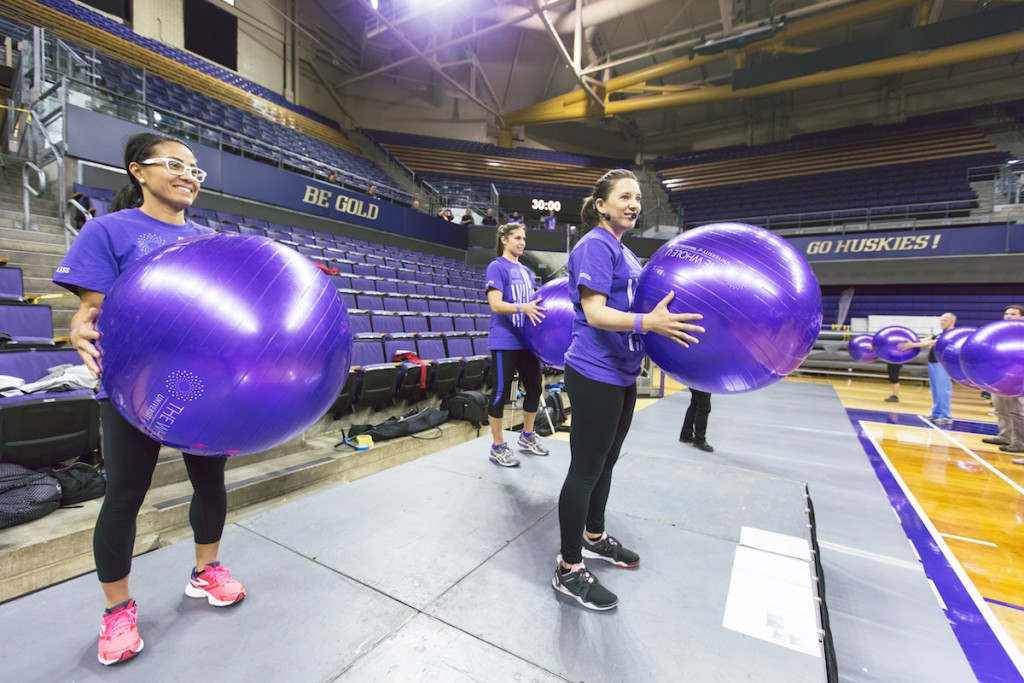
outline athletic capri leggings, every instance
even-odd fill
[[[901,365],[893,363],[886,363],[889,382],[892,384],[898,384],[900,381],[900,377]]]
[[[605,531],[605,511],[610,489],[613,468],[619,456],[621,447],[630,427],[636,400],[636,385],[618,386],[589,379],[566,365],[565,372],[565,387],[571,401],[572,411],[572,428],[570,432],[571,463],[559,497],[559,514],[562,559],[571,565],[582,562],[582,540],[584,529],[596,535]]]
[[[100,400],[102,450],[107,482],[106,492],[97,521],[94,534],[94,555],[99,580],[104,583],[119,581],[129,575],[136,534],[136,519],[150,485],[157,461],[160,444],[141,433],[120,415],[108,399]],[[194,491],[189,510],[189,518],[196,544],[218,543],[222,534],[227,514],[227,498],[224,475],[226,458],[210,457],[183,454],[184,463]]]
[[[497,419],[502,419],[505,404],[510,400],[510,388],[514,374],[517,370],[524,389],[523,411],[527,413],[536,413],[539,406],[541,390],[541,377],[540,362],[530,350],[502,350],[491,352],[492,360],[492,370],[495,378],[494,389],[489,401],[488,415]]]

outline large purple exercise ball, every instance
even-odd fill
[[[1024,396],[1024,320],[1003,320],[986,324],[979,328],[964,342],[960,352],[960,365],[966,377],[976,385],[993,393],[1005,396]]]
[[[152,439],[192,454],[218,456],[241,455],[267,450],[296,436],[327,412],[349,373],[352,338],[347,312],[333,284],[305,256],[262,237],[229,234],[207,235],[180,241],[151,254],[120,275],[104,302],[99,319],[102,383],[114,406],[128,421]]]
[[[909,328],[897,325],[882,328],[875,333],[872,342],[873,349],[877,357],[889,363],[902,364],[911,360],[919,354],[921,348],[913,348],[902,350],[898,348],[899,344],[907,342],[915,343],[919,341],[918,335]]]
[[[529,349],[544,363],[555,368],[564,368],[564,357],[572,340],[572,331],[575,314],[570,298],[567,277],[560,277],[547,282],[539,288],[533,298],[541,298],[540,306],[546,309],[543,313],[545,317],[538,325],[534,325],[527,317],[524,322],[524,332]]]
[[[864,363],[869,363],[877,359],[877,357],[873,350],[872,346],[873,336],[866,334],[862,334],[854,337],[848,342],[848,350],[849,354],[854,361]]]
[[[962,347],[965,341],[975,332],[977,328],[968,326],[953,328],[942,333],[936,341],[934,352],[937,360],[947,372],[951,379],[959,383],[972,388],[980,388],[968,379],[960,366],[960,359]]]
[[[648,314],[671,290],[675,295],[668,308],[671,313],[700,313],[704,318],[698,322],[707,332],[698,335],[699,343],[686,348],[671,339],[655,333],[644,334],[646,353],[669,375],[689,387],[712,393],[737,393],[755,390],[772,384],[795,370],[810,352],[821,328],[822,306],[818,281],[805,259],[783,238],[759,227],[736,223],[721,223],[698,227],[670,239],[653,254],[641,273],[635,294],[633,311]]]

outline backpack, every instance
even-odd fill
[[[441,410],[447,410],[451,420],[465,420],[471,422],[476,429],[478,436],[481,427],[489,422],[487,410],[488,402],[486,395],[479,391],[463,391],[443,401],[441,405]]]
[[[83,462],[76,462],[66,467],[55,467],[50,470],[42,470],[45,474],[50,474],[57,479],[62,491],[61,506],[69,506],[104,496],[106,487],[106,480],[102,471]]]
[[[544,401],[536,416],[535,431],[542,436],[551,436],[554,431],[569,431],[568,427],[563,426],[567,418],[566,412],[560,391],[549,391],[544,394]]]
[[[33,471],[15,463],[0,463],[0,529],[9,527],[36,519],[50,513],[60,506],[61,492],[60,484],[55,478],[47,474]]]

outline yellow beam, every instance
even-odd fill
[[[769,95],[800,89],[830,85],[856,80],[881,77],[1006,55],[1024,51],[1024,32],[1018,31],[996,37],[947,47],[927,52],[911,54],[810,75],[744,90],[735,90],[727,86],[704,89],[698,91],[651,97],[641,97],[607,103],[605,110],[608,116],[701,103]]]
[[[906,6],[917,4],[921,0],[868,0],[787,24],[785,28],[776,35],[776,39],[789,40],[899,9]],[[507,114],[503,117],[504,125],[509,126],[574,120],[587,117],[588,111],[597,110],[596,106],[589,108],[581,105],[587,101],[587,95],[581,88],[568,93]],[[677,58],[610,79],[604,85],[605,94],[621,91],[627,88],[715,62],[728,56],[727,52],[713,55]],[[760,42],[742,50],[757,49]]]

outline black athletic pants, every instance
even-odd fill
[[[523,412],[536,413],[539,406],[541,390],[541,377],[540,362],[530,350],[500,350],[491,352],[492,360],[492,369],[495,379],[493,392],[489,398],[488,415],[497,419],[503,418],[505,404],[509,401],[512,380],[517,370],[524,390]]]
[[[685,416],[680,438],[690,440],[699,443],[706,441],[706,431],[708,420],[711,410],[711,394],[691,388],[691,400]]]
[[[97,521],[94,534],[94,555],[99,580],[104,583],[119,581],[130,574],[133,547],[136,539],[136,518],[149,488],[156,465],[160,444],[144,435],[123,418],[109,400],[100,400],[103,458],[107,482],[106,492]],[[194,491],[189,510],[189,518],[196,544],[210,544],[220,540],[226,519],[227,499],[224,474],[226,458],[198,456],[183,454],[185,466]]]
[[[570,436],[571,462],[559,499],[559,517],[561,536],[561,553],[563,561],[572,565],[582,561],[582,537],[585,530],[597,535],[605,531],[605,509],[609,494],[613,469],[630,426],[636,401],[636,385],[620,386],[594,381],[565,366],[565,387],[571,401],[572,421]]]

